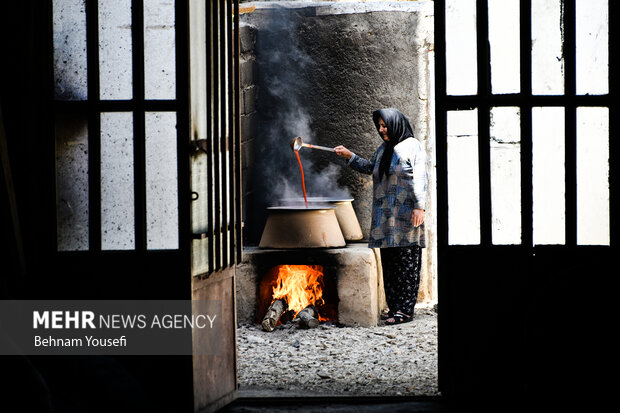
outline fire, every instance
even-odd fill
[[[319,305],[325,303],[322,297],[323,293],[323,270],[322,266],[316,265],[283,265],[279,267],[276,283],[273,289],[273,300],[284,299],[288,305],[288,309],[294,311],[295,316],[302,310],[310,305]]]

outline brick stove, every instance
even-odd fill
[[[341,248],[304,248],[282,249],[244,248],[244,261],[237,266],[236,277],[237,322],[259,323],[258,292],[261,280],[270,270],[279,265],[323,265],[326,288],[335,288],[336,291],[326,291],[326,295],[337,296],[337,322],[341,325],[371,327],[377,325],[379,313],[384,305],[383,287],[381,283],[380,262],[374,250],[367,247],[366,242],[352,242]]]

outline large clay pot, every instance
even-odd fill
[[[337,219],[343,235],[346,241],[357,241],[363,239],[363,234],[356,214],[352,206],[353,199],[349,199],[322,197],[310,197],[308,200],[308,206],[328,206],[335,207],[335,211]],[[290,199],[283,199],[279,201],[279,204],[283,206],[291,205],[296,206],[301,206],[306,204],[303,198],[292,198]]]
[[[344,247],[346,243],[339,225],[334,207],[322,206],[311,206],[307,207],[303,206],[284,206],[268,208],[268,216],[259,245],[260,248],[321,248]]]
[[[357,241],[363,239],[363,233],[356,214],[353,208],[352,203],[353,199],[335,199],[331,201],[332,205],[336,206],[336,216],[346,241]]]

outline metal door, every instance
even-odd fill
[[[44,101],[38,113],[46,122],[31,139],[44,161],[35,165],[32,172],[44,194],[33,202],[41,209],[37,218],[43,229],[29,235],[31,249],[40,254],[30,271],[34,274],[56,274],[38,279],[30,297],[60,299],[189,300],[191,296],[189,166],[187,161],[189,128],[188,29],[188,1],[127,0],[115,2],[92,0],[65,1],[53,0],[39,5],[29,4],[23,9],[33,15],[27,38],[38,39],[32,46],[25,41],[25,51],[35,53],[41,66],[32,68],[31,82],[48,82],[37,91]],[[134,402],[169,410],[192,410],[192,355],[158,357],[136,356],[119,357],[110,361],[146,391],[126,395],[128,405]],[[68,391],[78,389],[70,377],[71,366],[83,369],[88,374],[99,374],[91,359],[66,357],[41,361],[44,369]],[[109,384],[122,381],[111,378]]]
[[[589,369],[577,360],[593,356],[604,365],[602,354],[592,342],[606,331],[599,317],[590,318],[581,310],[586,302],[594,303],[603,312],[610,286],[606,275],[617,252],[615,211],[617,188],[613,137],[618,132],[617,85],[617,64],[609,60],[610,46],[618,35],[608,20],[617,10],[612,1],[544,0],[435,0],[437,165],[438,189],[439,383],[444,395],[474,400],[523,400],[542,395],[559,403],[561,396],[587,395],[598,386]],[[517,155],[497,167],[497,148],[504,144],[518,145]],[[592,223],[601,224],[603,235],[590,240],[585,234]],[[500,127],[507,127],[514,123],[513,141],[501,140]],[[541,209],[552,194],[560,194],[551,201],[557,208],[547,215]],[[593,147],[602,148],[597,162],[586,159]],[[595,179],[584,178],[585,169],[602,168]],[[602,199],[592,211],[585,206],[593,195]],[[456,188],[468,177],[472,189],[459,192]],[[594,338],[582,338],[579,326],[586,326]],[[547,228],[556,223],[558,235],[550,236]],[[499,227],[513,234],[502,241]],[[546,53],[539,48],[548,43],[552,46]],[[595,48],[599,52],[591,57],[586,54]],[[548,80],[539,81],[557,68]],[[596,78],[599,86],[587,86]],[[512,228],[501,226],[510,220]],[[506,180],[511,167],[515,173]]]
[[[161,406],[212,412],[233,399],[236,391],[236,331],[234,270],[241,257],[241,193],[240,176],[238,28],[238,1],[188,1],[126,0],[113,3],[94,0],[70,2],[54,0],[50,12],[55,89],[52,104],[55,114],[56,149],[55,176],[57,229],[55,264],[65,275],[67,296],[87,290],[92,298],[161,299],[184,299],[218,301],[222,304],[218,335],[193,335],[195,356],[159,357],[154,364],[137,357],[123,359],[143,378],[155,400],[166,400]],[[94,277],[75,283],[86,269]],[[93,289],[93,285],[105,277],[106,282]]]
[[[235,265],[240,261],[242,252],[241,221],[240,105],[239,70],[239,19],[232,19],[238,15],[238,1],[223,1],[207,2],[190,0],[190,167],[192,202],[191,215],[192,237],[191,255],[192,267],[192,300],[218,301],[221,305],[221,318],[217,338],[210,332],[194,332],[194,403],[196,411],[215,411],[233,400],[237,390],[236,360]],[[218,346],[215,354],[208,354],[211,346]]]

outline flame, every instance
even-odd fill
[[[273,301],[279,299],[283,299],[287,302],[289,310],[294,310],[295,316],[303,309],[310,305],[317,305],[325,303],[322,297],[323,291],[323,270],[322,266],[316,265],[281,265],[278,270],[278,276],[273,291]]]

